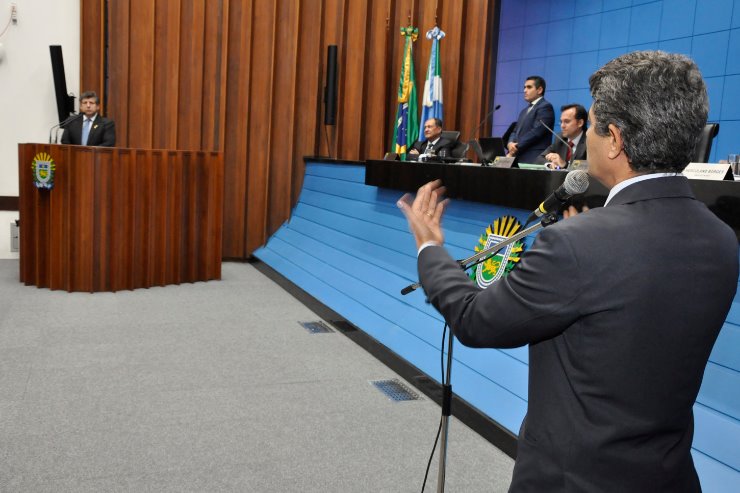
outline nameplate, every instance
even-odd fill
[[[505,157],[499,156],[495,158],[492,164],[493,167],[500,168],[511,168],[516,158],[514,157]]]
[[[683,170],[683,175],[690,179],[711,180],[721,181],[724,180],[734,180],[731,167],[729,164],[697,163],[691,163]]]

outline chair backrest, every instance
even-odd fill
[[[451,157],[456,158],[464,158],[470,146],[465,142],[461,141],[457,141],[455,145],[451,151]]]
[[[713,139],[717,136],[719,129],[719,123],[707,123],[702,131],[701,137],[696,145],[692,162],[707,163],[711,152]]]
[[[460,135],[460,131],[448,130],[444,131],[442,131],[441,136],[441,137],[449,140],[456,141],[459,139]]]

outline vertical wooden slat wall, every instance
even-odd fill
[[[445,128],[461,130],[465,139],[488,111],[494,54],[491,42],[496,3],[485,0],[215,0],[171,0],[116,2],[101,0],[81,0],[82,61],[81,78],[83,89],[107,91],[106,114],[116,121],[119,147],[224,151],[224,258],[246,258],[288,219],[302,185],[304,155],[319,155],[358,160],[381,157],[388,149],[393,133],[403,40],[399,31],[410,15],[420,34],[413,48],[419,102],[432,43],[424,37],[436,20],[447,35],[441,43],[441,67],[444,84]],[[327,45],[338,44],[338,101],[337,126],[322,125]],[[108,81],[104,81],[104,42],[108,42]],[[102,21],[108,9],[107,41]]]

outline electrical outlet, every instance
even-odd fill
[[[11,5],[11,20],[13,24],[17,24],[18,22],[18,11],[17,4],[13,3]]]
[[[10,252],[19,252],[19,244],[20,240],[19,235],[19,226],[14,222],[10,224],[11,241],[10,242]]]

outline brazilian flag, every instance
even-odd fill
[[[394,138],[391,152],[399,154],[404,161],[408,148],[418,139],[419,133],[417,98],[413,60],[412,55],[413,47],[412,43],[416,41],[418,34],[418,29],[411,26],[401,28],[401,33],[404,38],[404,56],[401,70],[398,94],[398,105]]]

